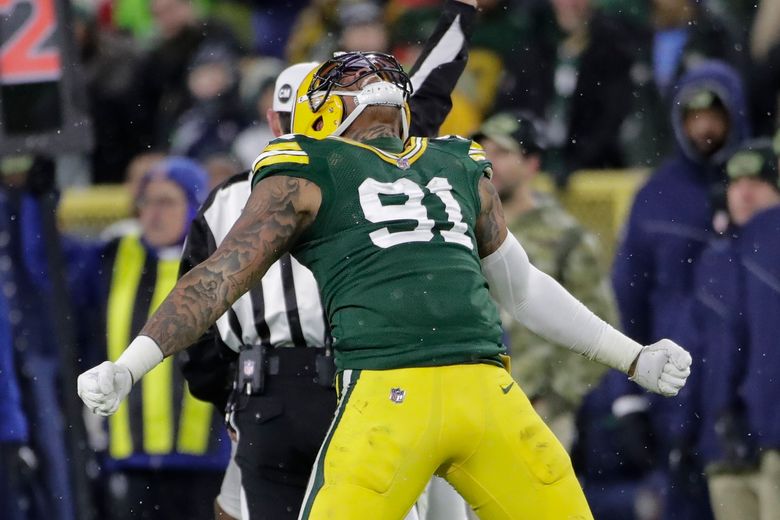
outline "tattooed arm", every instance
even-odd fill
[[[484,258],[496,251],[506,239],[508,232],[500,199],[496,190],[489,178],[484,176],[479,181],[479,191],[481,210],[477,219],[475,231],[480,259]]]
[[[242,214],[220,246],[209,258],[182,277],[158,309],[150,318],[140,333],[156,341],[164,355],[168,356],[190,345],[243,294],[260,280],[267,270],[295,241],[299,235],[315,219],[321,200],[320,190],[315,184],[302,179],[283,176],[274,176],[260,182],[253,191]]]
[[[217,250],[207,259],[181,278],[135,339],[115,363],[107,361],[81,374],[78,379],[78,393],[88,408],[98,415],[112,415],[136,381],[161,362],[164,356],[169,356],[193,343],[235,300],[259,281],[273,262],[293,245],[298,236],[312,223],[320,207],[321,195],[319,187],[306,180],[284,176],[274,176],[261,181],[252,192],[242,214]]]

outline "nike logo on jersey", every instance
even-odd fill
[[[514,382],[510,383],[507,387],[501,387],[502,392],[505,394],[507,394],[511,389],[514,384]]]

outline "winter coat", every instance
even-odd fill
[[[755,431],[759,447],[766,449],[780,449],[780,415],[778,411],[777,399],[780,394],[780,348],[778,344],[780,331],[780,277],[780,206],[758,213],[743,228],[739,243],[739,252],[742,263],[744,286],[744,302],[745,324],[748,340],[746,365],[740,391],[746,405],[749,423]]]
[[[746,364],[743,294],[743,286],[737,235],[712,241],[696,264],[694,279],[694,296],[690,303],[688,316],[679,338],[687,347],[693,358],[692,372],[686,386],[677,398],[673,423],[679,439],[676,444],[693,450],[703,465],[716,469],[735,471],[751,464],[753,452],[748,432],[743,400],[739,398],[737,391]]]
[[[745,100],[741,82],[735,70],[720,62],[709,62],[685,75],[677,87],[671,118],[679,149],[657,169],[636,195],[628,222],[613,267],[613,282],[624,330],[630,337],[643,344],[651,343],[665,337],[675,338],[682,314],[678,311],[692,293],[694,265],[711,236],[711,224],[718,194],[723,189],[722,164],[735,148],[749,133]],[[725,145],[709,159],[701,158],[683,132],[683,110],[679,100],[690,90],[702,87],[714,89],[723,101],[730,118],[730,129]]]

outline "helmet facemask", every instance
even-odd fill
[[[306,94],[311,111],[316,114],[336,98],[350,96],[355,98],[355,109],[343,119],[331,135],[341,135],[363,111],[368,106],[388,106],[398,108],[401,112],[402,127],[401,131],[404,142],[408,138],[409,121],[407,101],[412,92],[412,86],[408,76],[393,56],[381,53],[350,52],[338,54],[323,64],[314,74],[309,88]],[[376,75],[380,81],[368,84],[359,90],[345,90],[357,84],[366,77]]]

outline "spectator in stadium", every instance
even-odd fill
[[[602,318],[613,323],[617,321],[614,302],[600,255],[600,248],[597,238],[587,231],[550,196],[541,194],[534,189],[533,182],[539,173],[543,149],[538,130],[530,114],[505,112],[495,115],[486,121],[474,137],[482,145],[493,166],[492,180],[501,199],[509,231],[521,242],[531,261],[536,267],[554,278]],[[584,395],[597,384],[605,370],[558,346],[552,344],[510,320],[504,319],[504,326],[509,338],[513,375],[531,400],[536,410],[568,450],[574,438],[574,415]]]
[[[145,135],[145,144],[167,150],[171,133],[177,120],[193,104],[187,81],[188,69],[205,41],[210,45],[222,45],[237,55],[241,54],[240,46],[232,32],[218,22],[199,19],[193,0],[153,0],[151,4],[153,17],[159,34],[159,40],[143,58],[135,87],[139,90],[141,99],[138,113],[129,120],[141,125]]]
[[[278,519],[295,517],[302,501],[306,483],[320,443],[324,437],[335,407],[335,393],[331,384],[332,356],[324,354],[331,338],[317,287],[311,272],[286,255],[272,269],[259,287],[235,304],[232,313],[238,320],[224,318],[185,353],[184,372],[195,394],[215,404],[220,411],[225,410],[236,369],[231,365],[240,349],[248,355],[265,348],[281,367],[279,373],[266,375],[266,391],[250,397],[242,396],[235,410],[235,424],[240,432],[237,462],[242,469],[239,483],[244,492],[239,494],[235,470],[229,469],[217,503],[224,513],[238,518],[240,510],[237,498],[242,493],[250,519],[264,512]],[[473,2],[446,1],[439,21],[412,71],[412,78],[423,78],[410,100],[413,128],[420,133],[433,136],[450,109],[450,94],[467,60],[467,44],[476,15]],[[192,226],[183,257],[182,272],[191,269],[215,250],[239,215],[250,193],[248,173],[236,176],[214,191],[202,208]],[[291,131],[291,111],[300,84],[317,63],[303,63],[286,68],[276,80],[272,109],[267,112],[268,125],[277,136]],[[431,502],[440,499],[431,509],[434,516],[423,516],[423,520],[456,520],[465,514],[465,507],[448,485],[434,480]],[[450,60],[433,53],[445,34],[461,34],[461,48]],[[254,412],[273,420],[257,421]],[[424,71],[425,76],[417,76],[418,69]],[[454,503],[457,511],[446,509]]]
[[[555,26],[544,38],[518,51],[515,58],[505,63],[509,79],[504,84],[499,106],[526,109],[547,121],[546,132],[547,149],[544,166],[559,185],[564,185],[572,171],[585,168],[616,168],[625,165],[619,142],[619,130],[630,108],[632,88],[629,72],[633,59],[631,32],[621,19],[601,13],[589,0],[552,0]]]
[[[134,400],[108,422],[109,439],[105,467],[109,474],[107,511],[113,519],[158,518],[209,518],[213,511],[212,498],[219,490],[221,474],[228,462],[229,444],[221,418],[210,406],[195,399],[188,391],[183,378],[171,359],[156,369]],[[114,358],[120,353],[127,338],[136,333],[148,314],[154,310],[176,281],[182,244],[191,221],[207,193],[207,175],[200,166],[186,158],[168,157],[153,165],[140,181],[137,203],[141,234],[126,234],[111,241],[101,251],[101,264],[95,299],[103,315],[98,335],[103,338],[103,357]]]
[[[637,194],[613,266],[613,283],[624,329],[629,336],[641,342],[668,336],[676,338],[686,315],[680,311],[692,295],[695,262],[711,237],[714,225],[722,228],[724,180],[722,170],[723,164],[741,141],[749,135],[746,103],[741,80],[734,69],[721,62],[706,62],[685,75],[675,89],[671,117],[678,148],[651,176]],[[709,514],[705,488],[698,490],[695,496],[676,498],[674,494],[689,487],[687,477],[668,486],[670,493],[666,505],[669,519]],[[666,462],[671,440],[676,435],[667,415],[672,411],[667,404],[655,400],[651,412],[660,448],[658,460]]]
[[[777,370],[780,365],[780,352],[777,348],[777,339],[780,334],[780,321],[771,318],[780,312],[780,185],[776,152],[772,154],[766,146],[759,151],[764,163],[758,168],[757,154],[750,151],[734,158],[729,169],[728,208],[736,224],[741,225],[737,251],[740,257],[741,279],[744,283],[741,301],[744,323],[746,358],[741,365],[744,369],[740,382],[740,394],[743,398],[750,431],[759,452],[758,469],[752,480],[743,479],[738,483],[725,480],[710,480],[719,520],[753,517],[763,520],[775,517],[780,509],[780,417],[778,417],[776,396],[780,394],[780,381],[777,376]],[[733,489],[740,496],[731,501],[719,493],[724,487]]]
[[[686,332],[699,356],[697,375],[683,396],[685,401],[678,420],[686,428],[687,446],[696,450],[705,464],[712,506],[716,520],[756,519],[773,518],[778,510],[777,493],[780,482],[771,477],[772,458],[770,452],[778,446],[777,426],[771,418],[774,401],[766,398],[776,392],[771,367],[777,366],[778,358],[762,344],[773,326],[765,319],[780,302],[777,288],[766,290],[765,283],[780,279],[775,266],[779,246],[770,244],[780,227],[780,189],[777,159],[769,139],[756,139],[745,142],[729,160],[726,169],[729,180],[727,195],[729,212],[733,226],[726,235],[713,241],[697,262],[695,276],[695,297],[691,304],[691,314]],[[764,455],[769,463],[763,469],[759,465],[757,447],[768,449]]]
[[[139,52],[131,40],[102,28],[98,24],[96,6],[79,2],[74,4],[74,20],[73,29],[80,60],[82,76],[87,93],[86,98],[89,105],[89,113],[94,132],[95,147],[91,154],[92,182],[97,183],[118,183],[122,181],[124,172],[131,159],[141,148],[141,130],[137,124],[128,124],[136,120],[139,101],[135,81],[139,66]]]
[[[749,132],[742,82],[734,69],[720,62],[707,62],[685,75],[676,89],[671,116],[678,148],[653,174],[636,195],[613,269],[613,281],[623,324],[630,337],[644,340],[673,333],[678,323],[677,309],[690,293],[692,282],[691,275],[694,263],[710,235],[716,210],[722,208],[722,200],[714,199],[723,187],[722,165]]]
[[[715,59],[725,61],[739,70],[747,63],[747,56],[745,42],[741,41],[724,19],[707,7],[706,3],[695,0],[651,0],[651,29],[652,33],[649,37],[654,81],[659,91],[666,97],[674,95],[672,88],[686,72],[707,60]]]
[[[622,146],[635,163],[656,167],[665,155],[673,151],[675,143],[673,130],[669,124],[667,115],[676,92],[674,87],[685,73],[707,60],[718,60],[726,62],[742,73],[746,71],[748,60],[744,35],[739,35],[728,21],[707,3],[696,0],[651,0],[650,4],[649,23],[635,26],[631,37],[636,50],[636,62],[631,71],[635,97],[632,106],[632,114],[624,130]]]
[[[213,154],[229,152],[238,134],[247,124],[238,94],[239,82],[239,72],[237,58],[229,48],[221,44],[204,43],[199,49],[188,70],[187,79],[187,89],[193,105],[179,117],[172,132],[170,150],[171,154],[189,157],[199,161]]]

